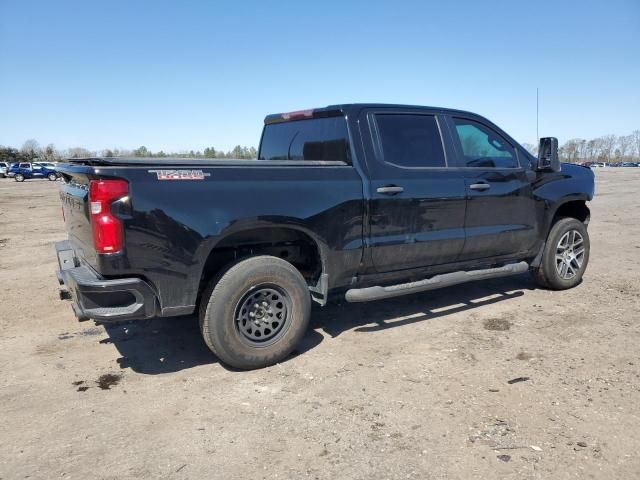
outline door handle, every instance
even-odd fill
[[[404,188],[400,186],[392,185],[386,185],[388,186],[379,187],[376,189],[377,193],[392,195],[403,192]]]
[[[472,190],[476,190],[481,191],[487,190],[491,188],[491,185],[487,183],[476,183],[472,184],[468,187]]]

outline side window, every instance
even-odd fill
[[[446,163],[442,141],[436,118],[432,115],[396,114],[376,114],[375,117],[385,162],[404,167],[445,167]]]
[[[19,165],[19,168],[29,169],[30,168],[30,164],[28,163],[23,163]]]
[[[463,155],[463,166],[472,167],[497,168],[518,168],[518,162],[515,151],[502,137],[492,130],[477,122],[470,120],[458,118],[453,119]]]
[[[285,122],[265,125],[264,129],[258,159],[263,160],[299,160],[322,161],[350,161],[348,134],[345,117],[340,116],[336,117],[318,118]]]

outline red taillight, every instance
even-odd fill
[[[122,221],[111,213],[111,204],[115,201],[127,196],[128,194],[128,183],[123,180],[91,180],[89,187],[89,204],[94,244],[97,253],[113,253],[118,252],[123,249]]]

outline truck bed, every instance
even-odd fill
[[[342,161],[320,161],[298,160],[268,160],[246,159],[230,159],[167,157],[89,157],[87,158],[73,158],[65,160],[67,163],[94,166],[144,166],[165,167],[178,166],[183,167],[187,166],[200,167],[222,167],[227,166],[231,167],[244,166],[276,167],[279,166],[306,167],[334,165],[348,165]]]
[[[63,180],[60,191],[70,247],[79,264],[87,265],[104,279],[131,277],[143,279],[157,293],[160,315],[191,313],[194,308],[203,272],[207,267],[212,249],[224,250],[225,246],[240,241],[250,249],[252,245],[276,242],[281,232],[295,230],[299,238],[308,238],[323,249],[323,260],[328,268],[340,269],[342,275],[330,278],[333,285],[348,283],[358,268],[362,257],[364,204],[361,177],[352,166],[342,161],[323,161],[163,158],[119,158],[76,158],[58,166]],[[102,180],[126,180],[129,193],[120,215],[125,249],[115,254],[97,254],[94,248],[88,191],[90,182]]]

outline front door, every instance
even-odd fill
[[[43,168],[39,165],[37,165],[33,164],[31,168],[32,168],[31,173],[33,177],[44,177],[44,172]]]
[[[493,128],[477,119],[461,117],[450,117],[450,123],[458,156],[458,165],[465,171],[465,186],[468,200],[465,217],[465,231],[466,239],[460,259],[462,261],[501,256],[518,256],[526,253],[533,248],[537,240],[538,229],[535,202],[532,192],[531,173],[526,166],[520,166],[516,148],[506,138]]]
[[[438,116],[422,111],[381,109],[368,113],[366,120],[374,152],[366,158],[369,172],[369,230],[368,243],[373,264],[377,272],[387,272],[443,264],[455,261],[461,253],[464,244],[465,188],[462,171],[448,168],[445,144],[449,143],[448,137],[442,135],[441,121]]]

